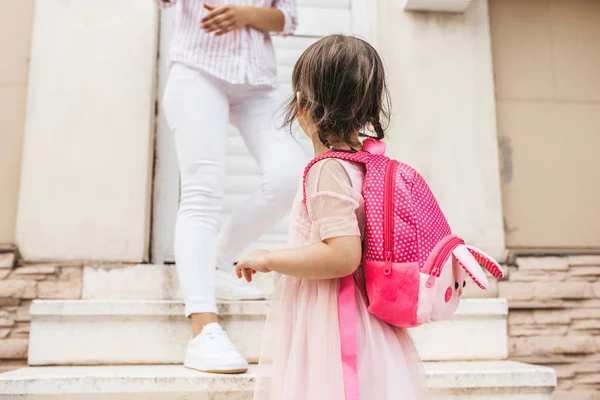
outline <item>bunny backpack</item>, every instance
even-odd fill
[[[313,159],[306,168],[304,175],[305,182],[309,169],[317,162],[327,158],[343,159],[364,165],[366,171],[363,183],[363,192],[366,227],[363,256],[363,265],[370,313],[396,327],[408,328],[451,317],[458,307],[467,275],[483,290],[487,287],[488,281],[481,265],[497,279],[503,278],[502,268],[496,261],[479,249],[466,245],[463,239],[453,234],[432,192],[422,176],[409,166],[385,156],[385,143],[372,139],[365,139],[362,151],[352,153],[332,151]],[[339,325],[346,400],[359,400],[357,365],[354,277],[350,276],[341,279],[339,297]]]

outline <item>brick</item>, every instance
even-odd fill
[[[510,309],[552,309],[563,308],[565,305],[563,300],[514,300],[508,299]]]
[[[31,266],[26,266],[18,268],[14,271],[14,275],[26,275],[55,274],[58,268],[54,265],[29,265]]]
[[[28,344],[28,339],[18,338],[8,338],[0,341],[0,359],[23,359],[27,358]]]
[[[511,310],[508,315],[508,326],[517,325],[525,325],[530,324],[533,320],[533,311],[527,310]]]
[[[505,281],[498,282],[498,287],[499,297],[504,298],[511,300],[533,300],[533,292],[531,284]]]
[[[594,297],[596,297],[600,298],[600,282],[597,282],[592,284],[592,289]]]
[[[575,378],[575,385],[582,384],[600,384],[600,374],[578,374]]]
[[[83,269],[81,266],[74,266],[76,267],[68,266],[64,266],[60,268],[59,280],[80,280],[82,279],[83,271],[82,273]]]
[[[0,330],[0,339],[4,339],[9,336],[10,332],[11,334],[11,329],[9,328],[3,328],[1,329]]]
[[[527,326],[509,326],[509,334],[514,337],[529,336],[563,336],[568,334],[569,330],[569,326],[556,326],[534,325]]]
[[[592,389],[588,390],[580,390],[576,389],[567,391],[563,390],[558,390],[554,392],[553,396],[553,400],[600,400],[600,392]]]
[[[520,270],[530,270],[553,271],[567,271],[569,267],[569,261],[567,257],[519,257],[515,260],[517,265]]]
[[[536,336],[513,338],[509,338],[509,351],[511,355],[522,356],[536,356],[552,354],[589,354],[597,352],[597,345],[592,336],[580,336],[571,335],[567,336],[554,337],[542,336]]]
[[[593,297],[593,289],[590,283],[584,282],[568,282],[555,283],[553,282],[541,282],[534,284],[533,290],[535,299],[545,300],[546,299],[585,299]]]
[[[573,364],[575,372],[580,373],[600,373],[600,363],[596,362],[587,363],[583,362],[578,362],[580,363]]]
[[[17,298],[4,298],[0,297],[0,307],[11,306],[17,306],[21,303],[21,299]]]
[[[600,277],[600,265],[595,266],[572,266],[569,270],[569,276],[580,277],[578,276],[585,277],[596,277],[596,278]]]
[[[11,269],[0,269],[0,280],[6,279],[7,278],[11,275],[12,271]]]
[[[37,283],[33,281],[15,280],[4,280],[0,282],[0,298],[33,299],[37,297],[37,290],[36,292]]]
[[[7,316],[0,316],[0,327],[5,328],[11,327],[15,325],[15,321],[11,318]]]
[[[574,377],[576,373],[574,364],[550,364],[552,365],[547,365],[552,368],[556,371],[557,375],[557,377],[562,381],[560,382],[564,382],[566,378],[572,378]]]
[[[16,326],[13,329],[11,333],[11,337],[27,338],[29,337],[30,329],[30,324],[28,323],[21,323]]]
[[[565,299],[561,300],[564,308],[569,309],[600,309],[600,299],[591,298],[593,299]]]
[[[40,299],[79,299],[81,296],[81,281],[44,281],[38,283],[38,295]]]
[[[600,330],[600,320],[594,319],[591,319],[587,320],[578,320],[573,322],[572,327],[575,330]]]
[[[31,302],[29,301],[24,301],[17,309],[15,318],[14,318],[16,322],[27,322],[31,321],[31,318],[29,312],[31,306]]]
[[[600,266],[600,255],[573,255],[568,257],[568,264],[571,266]]]
[[[550,325],[556,325],[569,324],[571,321],[571,313],[567,310],[562,310],[535,310],[533,313],[533,318],[536,323]]]
[[[549,275],[547,271],[542,271],[514,270],[509,276],[509,281],[514,282],[532,282],[551,281],[560,282],[566,280],[569,276],[566,271],[553,271]]]
[[[15,259],[15,255],[12,251],[8,253],[0,253],[0,268],[5,269],[11,269],[14,265]]]

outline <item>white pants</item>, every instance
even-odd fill
[[[180,201],[175,233],[175,255],[179,278],[186,305],[186,316],[194,313],[217,312],[214,287],[215,267],[230,268],[240,252],[281,219],[289,210],[299,184],[306,156],[298,142],[286,131],[278,128],[275,115],[284,100],[279,90],[264,86],[232,84],[179,64],[174,64],[170,71],[163,101],[166,118],[174,136],[180,175]],[[257,162],[261,173],[261,187],[234,212],[230,221],[219,231],[219,217],[224,195],[224,179],[226,163],[226,148],[229,118],[239,130],[250,152]]]

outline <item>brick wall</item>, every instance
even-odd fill
[[[6,253],[0,253],[0,372],[20,367],[26,364],[30,323],[29,310],[32,300],[37,299],[77,299],[81,297],[82,270],[81,266],[73,265],[45,264],[31,264],[15,265],[15,255],[11,252]]]
[[[518,258],[514,266],[509,267],[507,280],[499,282],[498,295],[509,300],[509,354],[511,359],[554,367],[558,373],[559,381],[554,400],[600,400],[600,256],[570,256],[568,257],[540,257]]]

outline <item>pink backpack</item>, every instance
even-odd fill
[[[354,153],[330,152],[311,160],[304,173],[305,180],[311,166],[325,158],[336,158],[364,164],[366,171],[363,186],[364,205],[366,217],[366,229],[363,262],[370,313],[394,326],[406,328],[451,317],[458,307],[467,274],[482,290],[487,287],[488,281],[481,264],[497,279],[503,278],[502,268],[496,261],[479,249],[466,245],[461,238],[453,234],[439,206],[425,180],[413,169],[407,165],[384,156],[385,143],[368,138],[363,145],[363,151]],[[339,298],[339,317],[346,400],[359,400],[356,358],[356,327],[354,279],[351,275],[341,280]]]

